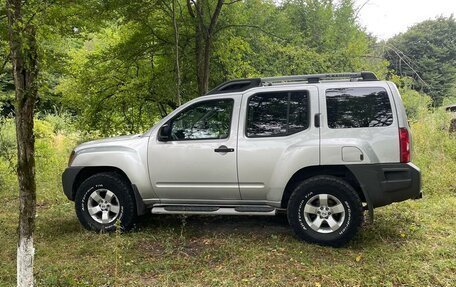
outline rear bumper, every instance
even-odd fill
[[[367,201],[373,208],[387,205],[394,202],[398,202],[410,199],[417,199],[422,198],[421,185],[421,176],[419,168],[412,163],[389,163],[385,164],[351,165],[347,166],[355,176],[360,184]]]
[[[74,184],[75,181],[77,176],[82,169],[83,167],[76,166],[74,167],[67,167],[62,175],[62,182],[63,190],[68,199],[74,201],[74,194],[73,190]]]

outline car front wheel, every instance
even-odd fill
[[[129,230],[133,225],[136,218],[136,209],[134,203],[134,197],[130,186],[126,180],[116,173],[107,173],[96,174],[86,179],[78,188],[76,193],[75,204],[76,212],[79,220],[86,229],[93,230],[98,232],[103,231],[114,231],[118,225],[122,230]]]

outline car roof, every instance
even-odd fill
[[[269,90],[272,88],[278,88],[273,90],[302,88],[308,86],[317,86],[324,89],[326,88],[347,87],[372,87],[374,82],[376,86],[386,86],[387,81],[379,81],[373,72],[361,72],[359,73],[347,73],[325,74],[300,75],[294,76],[275,77],[265,78],[239,79],[225,82],[212,90],[205,95],[198,98],[210,98],[213,96],[227,96],[234,97],[239,96],[247,92]]]
[[[355,82],[378,81],[378,79],[373,72],[359,72],[355,73],[338,73],[320,74],[296,75],[275,77],[257,78],[251,78],[231,80],[223,83],[206,94],[207,95],[212,95],[230,93],[236,93],[243,92],[255,88],[273,86],[308,84],[317,84],[331,82],[331,83],[338,82]]]

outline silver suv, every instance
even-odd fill
[[[339,247],[354,236],[363,221],[363,213],[367,209],[372,220],[374,208],[409,199],[421,198],[420,170],[410,162],[411,139],[405,111],[397,88],[392,82],[379,81],[371,71],[360,73],[324,74],[235,80],[224,83],[212,91],[181,106],[144,134],[119,137],[88,142],[76,147],[70,156],[69,166],[63,174],[63,188],[67,197],[75,202],[77,216],[84,227],[95,231],[114,230],[116,220],[124,230],[131,229],[137,216],[149,212],[156,214],[273,215],[279,212],[286,212],[290,225],[298,237],[308,242]]]

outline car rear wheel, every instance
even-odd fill
[[[79,220],[86,229],[97,231],[115,231],[117,225],[123,230],[131,229],[136,219],[136,208],[134,204],[134,197],[129,183],[116,173],[99,173],[87,178],[78,188],[76,193],[75,204],[76,212]]]
[[[290,225],[299,238],[308,242],[337,247],[343,245],[355,235],[359,227],[363,221],[363,210],[362,203],[356,191],[347,183],[339,178],[331,176],[316,176],[302,182],[293,192],[289,200],[287,208],[287,214]]]

